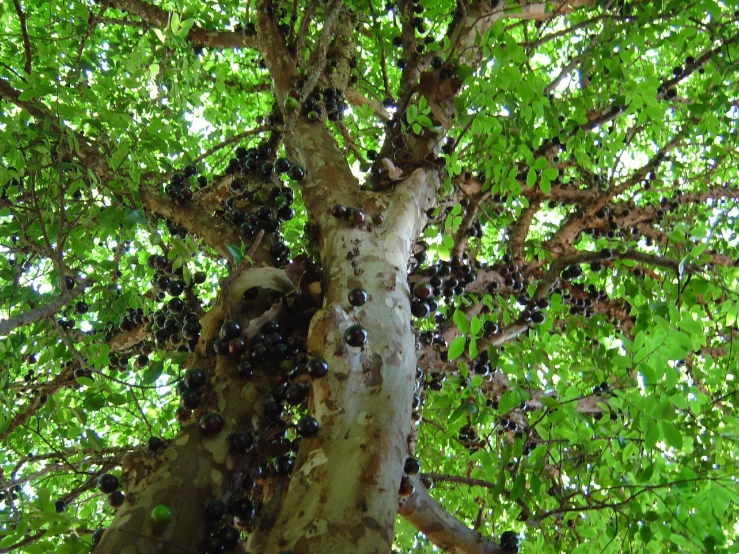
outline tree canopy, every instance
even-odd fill
[[[232,551],[277,554],[274,544],[304,554],[379,541],[399,553],[493,553],[738,552],[737,367],[739,300],[739,0],[326,0],[15,0],[0,4],[0,491],[0,553],[92,552],[154,552],[144,543],[171,545],[171,552]],[[354,494],[366,528],[355,537],[334,518],[361,521],[336,498]],[[313,507],[322,518],[303,524],[305,505],[319,487]],[[228,516],[206,524],[214,504],[222,499]],[[368,432],[356,445],[347,438],[359,428]],[[290,521],[301,531],[294,537],[284,530]]]

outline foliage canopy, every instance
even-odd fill
[[[414,317],[421,370],[414,444],[432,494],[450,515],[489,538],[511,528],[519,534],[521,552],[737,552],[737,363],[739,179],[739,3],[735,0],[644,0],[547,2],[402,2],[297,0],[273,4],[288,43],[296,47],[305,79],[320,75],[319,86],[341,88],[346,100],[314,122],[334,139],[358,181],[333,183],[358,198],[385,194],[418,167],[441,176],[441,186],[409,263],[409,286],[432,280],[439,261],[454,259],[475,277],[437,287],[438,308],[426,317]],[[261,48],[265,5],[251,1],[111,0],[107,2],[18,0],[0,5],[0,249],[1,372],[0,552],[88,552],[93,530],[107,526],[114,512],[95,485],[99,474],[118,471],[127,453],[144,451],[151,436],[170,441],[178,434],[176,385],[183,379],[190,345],[182,330],[157,337],[156,312],[173,297],[149,257],[162,256],[196,320],[215,305],[230,276],[258,255],[232,207],[234,149],[269,142],[292,161],[297,148],[280,131],[291,115],[278,65]],[[293,205],[278,232],[292,253],[270,264],[289,270],[311,261],[321,268],[317,245],[331,238],[310,232],[316,206],[303,201],[305,181],[284,176],[275,209]],[[430,539],[399,517],[393,540],[397,552],[438,552]],[[172,191],[172,176],[193,164],[192,197]],[[430,140],[439,155],[409,162],[406,147]],[[466,43],[455,32],[471,13],[482,25]],[[302,296],[320,308],[321,289],[301,283]],[[305,406],[285,417],[292,423],[306,411]]]

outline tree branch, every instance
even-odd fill
[[[82,293],[85,289],[94,282],[89,279],[83,279],[75,288],[64,293],[55,300],[47,304],[20,314],[14,317],[0,321],[0,336],[5,336],[17,327],[24,326],[44,318],[52,316]]]
[[[230,48],[256,48],[257,42],[255,37],[250,37],[240,32],[220,31],[213,31],[193,25],[185,38],[194,46],[225,49]],[[171,14],[159,7],[139,0],[110,0],[109,6],[123,10],[142,18],[145,22],[153,27],[162,28],[167,28],[171,20]]]
[[[21,33],[24,46],[25,61],[25,65],[24,69],[27,75],[30,75],[32,71],[32,60],[31,45],[27,29],[25,14],[24,14],[21,6],[18,0],[12,0],[19,19],[21,29]]]
[[[413,476],[412,480],[415,487],[415,494],[401,501],[398,512],[402,517],[438,547],[453,554],[499,554],[503,552],[499,545],[484,538],[476,531],[469,528],[450,514],[437,502],[431,497],[418,478]]]

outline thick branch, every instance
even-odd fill
[[[401,503],[398,512],[402,517],[438,547],[453,554],[501,554],[502,550],[499,545],[484,538],[477,532],[469,528],[450,514],[428,494],[428,492],[418,479],[414,478],[415,493]]]
[[[217,48],[255,48],[257,43],[255,38],[247,36],[241,32],[219,31],[211,31],[194,25],[188,33],[186,39],[194,46]],[[142,18],[146,23],[153,27],[167,28],[171,19],[171,14],[159,7],[139,0],[111,0],[109,6],[123,10]]]
[[[82,293],[86,288],[92,284],[92,280],[87,279],[80,281],[77,287],[62,294],[55,300],[47,304],[20,314],[9,319],[0,321],[0,336],[5,336],[13,330],[18,327],[30,324],[41,319],[52,316]]]

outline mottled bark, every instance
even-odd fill
[[[415,493],[401,503],[399,514],[432,542],[443,550],[452,554],[499,554],[503,552],[499,545],[483,537],[476,531],[467,527],[449,513],[429,495],[426,489],[417,478],[413,478],[415,489]]]

